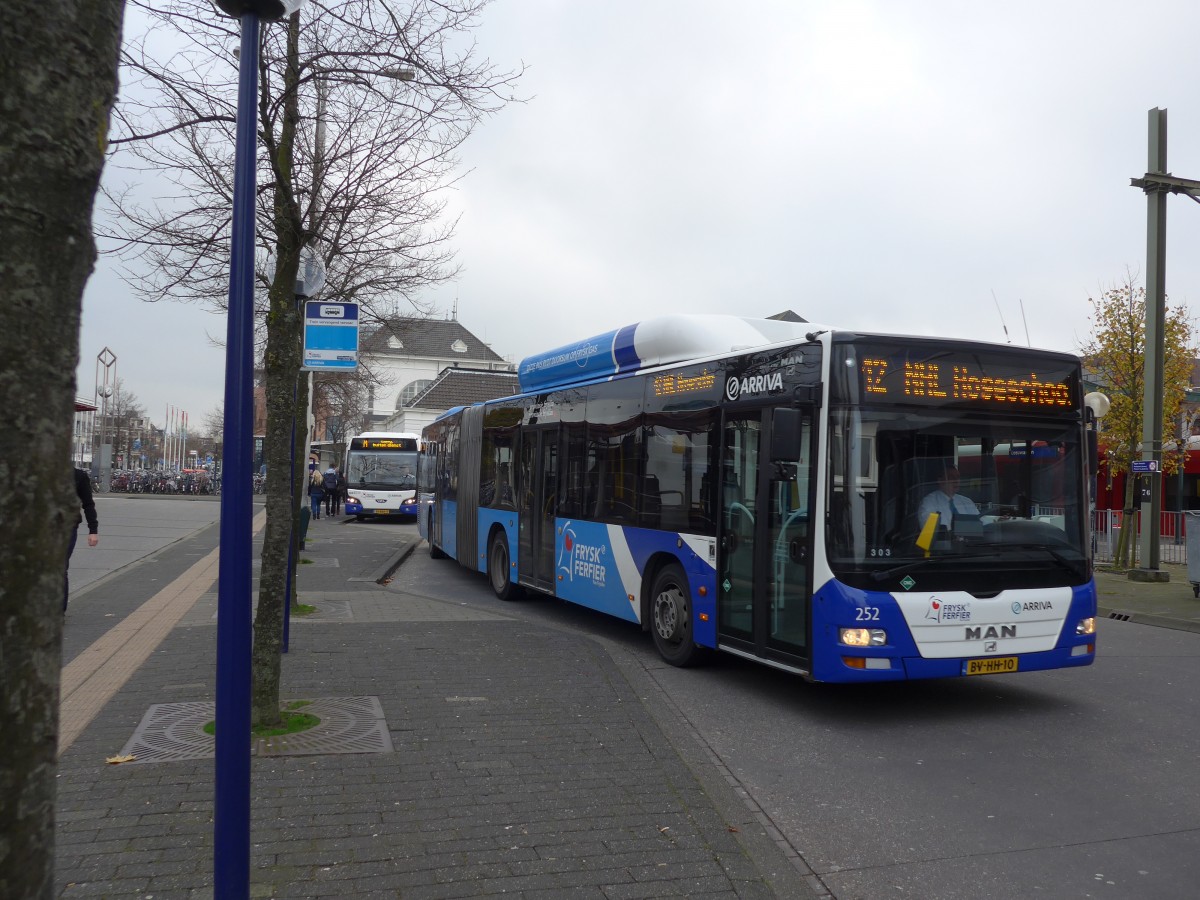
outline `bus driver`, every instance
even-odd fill
[[[979,509],[971,498],[957,492],[960,479],[958,468],[952,465],[947,465],[938,480],[936,489],[927,494],[921,501],[918,508],[918,522],[924,525],[931,513],[939,513],[938,525],[951,529],[955,514],[969,515],[975,517],[979,516]]]

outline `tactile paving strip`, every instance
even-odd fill
[[[303,732],[253,740],[252,754],[258,756],[324,755],[393,752],[393,745],[378,697],[316,698],[301,709],[320,719],[320,725]],[[203,732],[203,726],[215,718],[215,702],[204,701],[152,705],[121,752],[121,756],[133,756],[131,763],[160,762],[211,758],[215,757],[215,738]]]

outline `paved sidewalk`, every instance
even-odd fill
[[[689,732],[652,680],[593,640],[509,617],[501,604],[481,608],[432,596],[403,574],[406,555],[424,550],[409,527],[324,519],[312,523],[300,573],[299,598],[317,611],[292,623],[290,652],[283,658],[283,698],[378,703],[385,750],[256,756],[252,764],[251,897],[285,897],[816,897],[825,891]],[[95,575],[73,593],[64,636],[64,747],[59,768],[58,876],[62,897],[212,897],[213,759],[182,757],[106,764],[129,745],[150,709],[200,709],[214,697],[216,599],[212,555],[219,538],[213,508],[187,507],[176,516],[158,502],[106,502],[100,532],[122,546],[106,562],[78,547],[73,565],[87,560]],[[1146,624],[1200,630],[1200,608],[1182,567],[1171,567],[1169,584],[1132,583],[1121,573],[1097,572],[1103,614]],[[399,566],[389,586],[378,583]]]
[[[1152,583],[1131,581],[1125,572],[1097,568],[1096,579],[1099,595],[1099,612],[1102,617],[1120,619],[1137,623],[1190,631],[1200,632],[1200,599],[1195,598],[1193,588],[1188,579],[1187,567],[1182,565],[1164,564],[1161,568],[1169,573],[1170,581],[1165,583]]]
[[[787,897],[820,897],[821,885],[802,871],[676,720],[650,681],[613,659],[600,642],[511,618],[503,613],[429,597],[400,577],[389,586],[376,583],[418,545],[411,528],[323,519],[312,523],[300,573],[299,599],[318,608],[313,616],[293,619],[282,679],[284,699],[377,698],[393,751],[255,757],[252,763],[251,896],[258,897]],[[63,897],[212,897],[213,759],[105,763],[124,749],[150,709],[198,706],[214,697],[216,595],[214,586],[171,596],[175,624],[61,754],[59,774],[57,872]],[[64,664],[81,665],[103,637],[201,566],[218,542],[218,528],[207,527],[73,593],[66,624]]]

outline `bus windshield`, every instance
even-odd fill
[[[346,477],[350,486],[366,490],[395,490],[415,488],[418,454],[416,450],[371,449],[365,450],[351,448],[346,469]]]
[[[831,410],[827,551],[832,571],[847,584],[872,590],[947,589],[951,586],[983,596],[1011,587],[1040,587],[1083,583],[1091,577],[1080,427],[1068,420],[936,410],[841,407]]]

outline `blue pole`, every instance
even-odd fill
[[[250,713],[252,634],[251,610],[253,401],[253,317],[256,167],[256,125],[259,17],[249,12],[242,16],[233,204],[224,419],[225,474],[221,502],[217,645],[214,828],[214,896],[220,900],[249,897],[250,851]]]
[[[294,535],[289,541],[287,578],[285,579],[284,618],[282,652],[287,653],[289,649],[290,631],[290,608],[294,586],[295,566],[293,562],[293,549],[296,543]],[[290,443],[289,496],[294,498],[293,493],[295,486],[294,472],[295,468],[295,413],[298,389],[298,379],[293,389],[292,422]],[[295,516],[295,507],[291,515]]]

